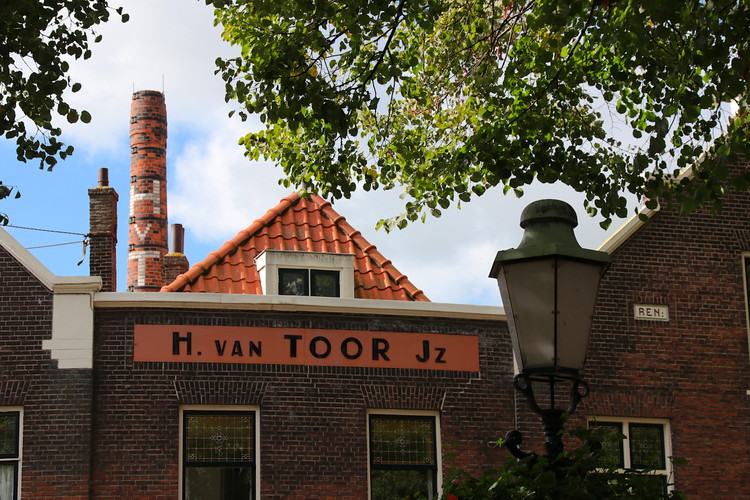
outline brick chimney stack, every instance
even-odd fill
[[[88,189],[90,204],[89,257],[90,275],[102,277],[102,286],[101,291],[110,292],[116,291],[117,282],[116,267],[117,219],[117,209],[118,195],[114,189],[108,185],[108,170],[100,167],[99,172],[98,187]]]
[[[156,91],[143,90],[134,93],[131,106],[130,132],[131,150],[131,180],[128,247],[128,268],[127,291],[159,291],[164,284],[163,264],[162,260],[168,249],[167,191],[166,178],[167,117],[164,95]]]
[[[163,261],[164,282],[166,286],[174,281],[180,274],[184,274],[189,269],[189,262],[187,258],[184,254],[184,227],[180,224],[170,224],[170,234],[169,253],[164,256]]]

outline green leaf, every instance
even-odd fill
[[[239,58],[217,61],[217,71],[226,85],[226,99],[235,101],[243,116],[256,115],[264,125],[266,135],[243,141],[248,157],[277,160],[289,185],[313,185],[325,196],[346,196],[359,187],[367,189],[404,187],[403,215],[382,228],[401,227],[456,202],[465,203],[494,185],[520,196],[531,182],[564,183],[586,196],[585,209],[607,223],[627,212],[621,201],[624,193],[693,201],[696,187],[660,184],[647,194],[643,174],[659,179],[695,162],[716,137],[727,137],[733,154],[748,154],[747,125],[731,122],[720,104],[730,96],[749,96],[747,58],[736,57],[747,48],[746,27],[750,6],[731,0],[704,2],[641,2],[635,10],[630,2],[502,2],[502,8],[489,8],[487,2],[373,2],[354,0],[345,6],[324,0],[307,9],[294,2],[236,2],[210,0],[226,40],[242,50]],[[706,185],[722,187],[702,190],[699,197],[717,205],[733,183],[710,171]],[[377,164],[378,183],[363,175],[363,164]],[[684,201],[685,210],[697,204]],[[715,149],[716,158],[728,154]]]

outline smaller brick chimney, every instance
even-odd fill
[[[116,271],[117,209],[118,195],[114,189],[108,185],[108,169],[100,167],[98,177],[98,186],[88,190],[90,202],[89,257],[90,276],[99,276],[103,279],[101,291],[116,291],[117,281]]]
[[[165,285],[169,285],[181,274],[187,272],[189,265],[188,259],[184,254],[184,229],[181,224],[170,224],[169,253],[162,258]]]

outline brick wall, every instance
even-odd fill
[[[1,247],[0,250],[0,367],[0,406],[23,406],[22,492],[23,498],[89,498],[91,410],[92,383],[91,370],[58,370],[48,351],[42,350],[42,341],[51,338],[52,312],[52,293],[46,288]]]
[[[668,209],[660,211],[622,247],[612,255],[613,263],[602,283],[587,364],[587,375],[593,394],[582,404],[577,423],[585,416],[656,417],[670,419],[674,454],[687,460],[689,464],[675,468],[677,488],[688,493],[689,498],[750,498],[750,397],[750,367],[741,253],[750,250],[750,193],[745,192],[728,197],[720,216],[701,211],[683,217]],[[633,304],[657,304],[669,307],[670,322],[635,320]]]
[[[93,496],[100,498],[143,496],[150,498],[175,498],[178,489],[179,405],[252,405],[260,407],[261,494],[264,499],[329,498],[360,500],[367,497],[368,478],[366,428],[367,409],[440,410],[445,472],[456,465],[475,473],[495,467],[504,461],[505,452],[489,445],[513,425],[510,348],[507,332],[499,323],[476,321],[433,321],[421,319],[259,312],[98,310],[96,328],[96,406]],[[133,328],[134,324],[185,324],[231,326],[261,326],[466,334],[480,336],[481,373],[422,371],[418,370],[267,365],[152,363],[133,363]]]

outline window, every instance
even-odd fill
[[[432,415],[369,414],[369,436],[371,500],[414,499],[418,498],[433,499],[438,497],[438,480],[439,474],[437,449],[438,451],[437,417]]]
[[[340,295],[339,278],[339,271],[333,271],[310,269],[299,269],[279,268],[279,295],[286,295],[312,296],[329,297],[337,297]]]
[[[185,409],[182,414],[182,498],[186,500],[249,500],[255,498],[257,480],[255,459],[256,427],[256,413],[252,411],[196,410]]]
[[[21,414],[20,410],[0,410],[0,499],[17,499],[19,487],[18,481],[19,475],[21,452],[21,443],[20,439],[21,429]]]
[[[347,298],[354,298],[354,255],[331,253],[299,251],[275,250],[266,249],[255,257],[255,263],[260,277],[263,293],[267,295],[290,295]]]
[[[611,433],[616,436],[625,435],[624,439],[611,439],[602,443],[604,451],[618,464],[621,469],[646,469],[661,479],[666,486],[672,471],[670,459],[671,453],[671,445],[668,421],[653,419],[636,420],[627,419],[597,418],[589,422],[590,428],[600,428]]]

